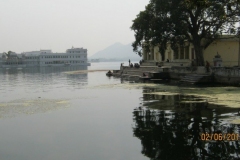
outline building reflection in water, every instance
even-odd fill
[[[142,154],[153,160],[172,160],[204,159],[240,159],[240,155],[239,139],[234,141],[207,140],[201,140],[201,134],[204,133],[239,133],[240,131],[240,125],[230,124],[226,119],[235,116],[239,116],[238,109],[230,108],[209,104],[201,98],[195,96],[173,95],[163,95],[143,94],[143,105],[133,110],[133,116],[134,121],[133,134],[141,140],[142,148]],[[189,100],[183,104],[182,100]],[[144,92],[149,92],[149,90],[144,90]]]
[[[0,75],[3,79],[2,81],[8,82],[14,85],[18,85],[20,83],[26,83],[25,86],[29,86],[33,85],[37,88],[37,85],[48,84],[54,84],[60,82],[64,85],[66,80],[68,84],[73,85],[77,87],[87,85],[88,81],[88,72],[85,70],[88,70],[87,66],[62,66],[60,67],[36,67],[16,68],[8,68],[10,69],[5,68],[1,68],[0,71]]]
[[[9,74],[26,73],[51,73],[62,72],[73,71],[84,70],[88,70],[88,67],[86,66],[61,66],[59,67],[32,67],[16,68],[0,68],[0,73],[3,74]]]

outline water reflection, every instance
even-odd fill
[[[0,102],[6,102],[11,101],[16,99],[31,99],[41,97],[50,98],[44,96],[48,95],[52,95],[49,97],[59,99],[69,97],[72,95],[74,90],[79,89],[88,84],[88,72],[82,72],[81,74],[77,74],[73,71],[87,70],[87,66],[69,66],[67,67],[38,67],[24,68],[18,69],[20,68],[2,69],[0,71],[0,80],[1,78],[0,89],[1,98]],[[59,94],[63,92],[65,94]]]
[[[211,140],[207,141],[201,140],[201,134],[204,133],[240,133],[240,125],[229,123],[229,119],[239,116],[238,109],[234,108],[229,108],[222,106],[210,104],[205,100],[196,96],[186,96],[182,94],[170,95],[159,95],[149,94],[154,91],[154,89],[150,90],[145,88],[143,91],[142,105],[133,111],[133,118],[135,123],[133,130],[134,135],[141,140],[142,146],[142,154],[153,160],[158,160],[180,159],[184,160],[189,159],[239,159],[240,150],[239,141],[223,141]]]
[[[60,79],[67,77],[69,79],[73,79],[74,81],[77,79],[80,81],[87,83],[87,72],[85,72],[81,74],[65,74],[65,76],[63,76],[62,73],[74,71],[85,70],[87,70],[87,66],[68,66],[66,67],[43,67],[15,68],[6,69],[4,68],[0,70],[0,77],[3,78],[3,82],[6,81],[11,82],[12,86],[21,80],[24,80],[30,82],[30,81],[35,83],[35,84],[44,82],[44,81]],[[23,81],[19,82],[22,83],[22,82]]]
[[[62,66],[58,67],[34,67],[18,68],[0,68],[0,74],[9,74],[26,73],[49,73],[58,72],[71,71],[82,70],[86,70],[89,68],[86,66]]]

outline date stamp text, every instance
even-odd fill
[[[233,133],[228,133],[224,134],[220,133],[202,133],[201,136],[201,140],[206,141],[212,141],[210,140],[219,141],[238,141],[239,139],[239,134]]]

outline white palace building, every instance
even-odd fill
[[[16,54],[15,52],[11,52],[10,54],[6,54],[4,53],[0,55],[0,64],[3,68],[10,67],[8,68],[17,67],[22,67],[41,66],[39,67],[46,66],[79,66],[77,65],[86,66],[90,66],[90,63],[88,63],[87,56],[87,49],[79,48],[74,48],[72,47],[71,49],[67,49],[65,53],[54,53],[53,54],[51,50],[42,50],[38,51],[24,52],[20,54]]]

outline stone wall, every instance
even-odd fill
[[[146,66],[138,68],[132,68],[127,66],[123,66],[119,69],[121,70],[116,71],[117,75],[122,76],[120,75],[131,76],[142,76],[144,72],[145,73],[151,72],[162,73],[159,78],[167,79],[179,80],[184,76],[192,74],[211,75],[212,75],[215,83],[229,85],[240,85],[240,68],[236,67],[212,67],[210,68],[210,72],[207,72],[205,67],[204,66],[198,67],[193,67],[175,66],[169,67],[171,66],[157,67],[156,66],[148,67]]]
[[[134,72],[132,71],[139,72],[158,72],[159,71],[159,67],[154,66],[152,67],[146,67],[148,66],[144,67],[138,67],[140,68],[131,67],[133,68],[126,66],[122,66],[120,70],[122,70],[124,74],[127,74],[129,72]]]
[[[187,67],[177,66],[173,66],[175,67],[171,67],[168,72],[169,72],[169,75],[170,79],[179,80],[184,76],[188,74],[198,74],[198,72],[201,73],[202,68],[200,67],[201,68],[195,67]]]
[[[213,67],[212,69],[212,73],[214,73],[216,75],[230,77],[228,76],[233,77],[240,77],[240,68],[238,67]]]
[[[240,68],[236,67],[214,67],[213,69],[212,67],[212,72],[214,75],[214,80],[216,83],[232,85],[239,85],[240,83]]]

